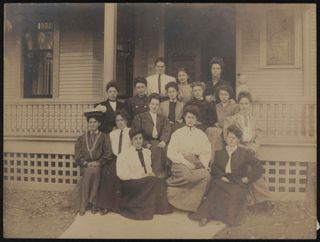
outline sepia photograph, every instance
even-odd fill
[[[317,239],[317,214],[317,3],[53,3],[13,3],[4,3],[3,67],[3,238],[115,239]]]

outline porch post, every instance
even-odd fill
[[[158,52],[158,56],[160,56],[164,57],[165,53],[165,6],[163,5],[160,6],[162,7],[158,10],[160,11],[159,18],[159,33],[158,40],[159,38]]]
[[[105,88],[107,84],[107,83],[116,78],[116,57],[117,29],[117,5],[114,3],[105,3],[104,6],[104,58],[104,62],[103,67],[104,65],[103,80],[103,86],[102,91],[104,95],[105,93]]]

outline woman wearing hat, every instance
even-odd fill
[[[75,164],[80,167],[80,172],[81,178],[78,184],[79,188],[79,195],[76,204],[76,209],[81,216],[85,214],[86,210],[91,209],[92,213],[97,213],[97,196],[101,173],[101,167],[108,161],[112,159],[112,152],[107,144],[106,135],[100,132],[98,128],[101,124],[103,113],[96,109],[84,113],[88,123],[88,131],[77,139],[75,146]]]

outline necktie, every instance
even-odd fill
[[[169,105],[169,113],[168,118],[171,122],[175,122],[175,110],[176,102],[171,102],[170,100]]]
[[[158,89],[160,95],[161,93],[161,74],[159,74],[158,79]]]
[[[118,154],[120,154],[121,153],[122,145],[123,131],[124,130],[121,130],[119,140],[118,150]]]
[[[136,149],[136,150],[138,153],[139,159],[141,164],[144,169],[145,174],[147,174],[147,170],[145,164],[143,155],[142,148],[140,149]]]

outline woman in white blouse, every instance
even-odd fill
[[[98,206],[100,209],[101,216],[109,212],[109,210],[116,211],[118,210],[120,199],[120,183],[119,179],[116,174],[116,160],[118,155],[129,148],[131,145],[129,134],[130,129],[127,126],[129,119],[129,114],[124,110],[117,110],[115,114],[115,120],[117,128],[110,132],[106,137],[107,141],[107,145],[109,146],[109,150],[112,150],[113,157],[103,168],[101,174],[101,178],[99,187],[98,200]]]
[[[203,196],[207,189],[207,186],[210,180],[209,166],[209,162],[211,158],[211,146],[207,136],[203,131],[195,127],[196,122],[199,115],[199,109],[194,106],[189,106],[184,111],[183,117],[185,122],[185,126],[177,130],[172,135],[168,147],[167,155],[169,160],[172,162],[171,167],[171,175],[167,180],[168,187],[167,192],[168,200],[170,204],[179,209],[189,211],[196,211],[201,201]]]

